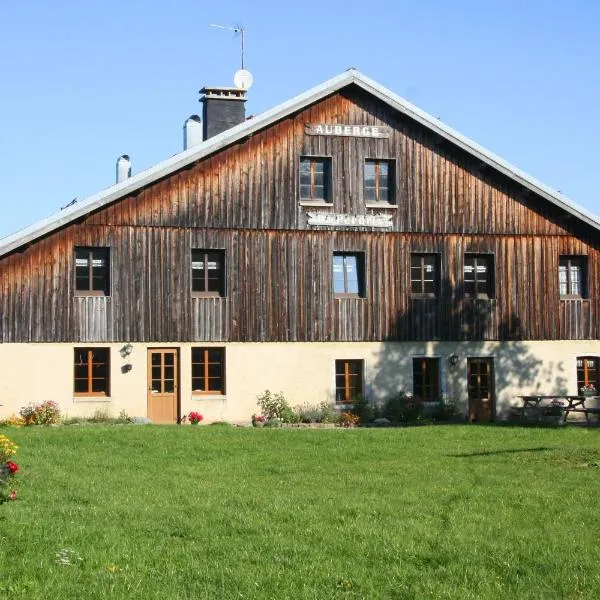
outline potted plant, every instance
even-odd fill
[[[584,384],[580,389],[580,394],[585,397],[589,397],[598,395],[597,394],[597,390],[593,384]]]
[[[203,415],[195,411],[193,411],[188,414],[188,419],[191,425],[198,425],[203,419]]]

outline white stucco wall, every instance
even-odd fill
[[[372,400],[382,400],[399,390],[412,391],[412,359],[417,356],[439,357],[441,366],[441,387],[444,396],[455,399],[467,410],[467,357],[494,357],[497,412],[500,417],[521,393],[576,393],[576,357],[585,355],[600,356],[600,341],[496,342],[466,343],[446,342],[316,343],[256,343],[198,344],[194,345],[226,347],[226,396],[191,396],[191,344],[150,344],[134,343],[131,355],[124,360],[119,353],[122,343],[89,345],[111,348],[111,398],[82,398],[73,396],[73,344],[0,344],[0,417],[16,414],[27,402],[57,401],[63,413],[70,416],[89,416],[97,410],[105,410],[116,417],[122,409],[132,416],[145,416],[147,412],[147,348],[179,348],[181,413],[186,414],[193,409],[201,412],[207,421],[247,422],[253,412],[257,412],[256,396],[265,390],[282,391],[292,405],[307,403],[315,404],[323,400],[333,401],[335,386],[335,359],[364,359],[366,396]],[[453,353],[460,357],[456,366],[450,366],[447,359]],[[124,373],[120,367],[130,362],[132,369]]]

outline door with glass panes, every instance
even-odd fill
[[[179,365],[177,349],[148,349],[148,418],[155,423],[177,423],[179,416]]]
[[[494,367],[493,362],[493,358],[467,358],[467,365],[468,389],[468,399],[469,421],[474,422],[488,422],[494,419],[495,415]]]

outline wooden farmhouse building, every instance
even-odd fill
[[[577,393],[582,384],[598,384],[600,349],[600,220],[358,72],[352,69],[260,115],[245,119],[245,91],[232,88],[203,88],[203,115],[186,122],[186,150],[141,173],[129,177],[127,157],[120,158],[118,183],[0,241],[0,417],[15,413],[26,403],[54,399],[65,414],[86,416],[97,410],[147,417],[156,422],[175,422],[194,409],[210,421],[248,422],[261,391],[282,391],[292,405],[325,401],[346,407],[358,393],[376,403],[402,390],[428,400],[453,399],[471,420],[502,418],[520,393]]]

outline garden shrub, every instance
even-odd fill
[[[17,416],[13,414],[3,419],[0,419],[0,426],[13,427],[18,428],[22,427],[25,423],[23,417]]]
[[[323,423],[335,423],[338,419],[338,414],[335,409],[331,402],[324,400],[318,406],[320,413],[318,422]]]
[[[26,426],[33,425],[50,425],[59,423],[61,419],[60,409],[56,402],[49,400],[38,404],[31,403],[27,405],[20,410],[20,414],[23,419]]]
[[[300,422],[300,415],[290,406],[282,392],[272,394],[269,390],[265,390],[262,394],[257,397],[257,404],[261,410],[261,414],[268,420],[275,419],[279,419],[283,422],[288,423],[296,423]]]
[[[382,416],[382,406],[370,403],[364,396],[358,395],[353,400],[353,406],[351,412],[359,418],[360,423],[366,424],[371,422],[380,416]]]
[[[423,404],[420,398],[416,396],[411,396],[402,391],[388,399],[384,405],[382,411],[382,416],[388,419],[393,423],[408,422],[416,421],[422,416],[423,408]]]
[[[460,412],[457,401],[451,398],[449,399],[439,401],[437,410],[435,416],[436,420],[441,421],[451,421],[455,420],[460,416]]]

